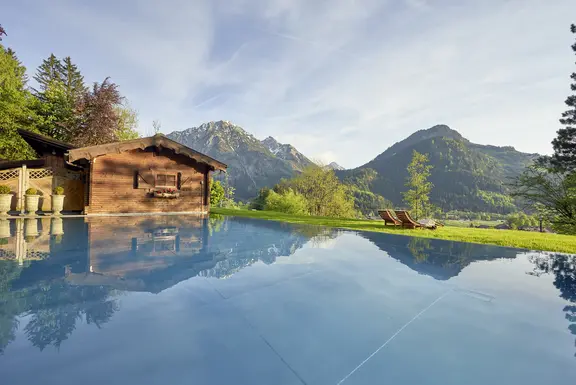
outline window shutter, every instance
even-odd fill
[[[177,186],[176,186],[179,191],[181,189],[182,181],[182,175],[179,171],[177,174]]]

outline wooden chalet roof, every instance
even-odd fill
[[[53,150],[57,152],[62,153],[74,148],[71,144],[50,138],[46,136],[26,130],[22,129],[18,129],[18,134],[40,155]]]
[[[227,165],[168,138],[161,134],[157,134],[151,137],[149,137],[94,146],[70,149],[68,152],[68,162],[74,162],[84,159],[91,160],[103,155],[115,153],[120,153],[132,150],[139,149],[143,150],[150,147],[164,148],[172,150],[177,154],[183,155],[202,163],[208,164],[215,170],[219,170],[226,171]]]

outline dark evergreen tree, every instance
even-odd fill
[[[2,41],[2,37],[3,35],[6,36],[6,33],[3,27],[0,24],[0,41]]]
[[[574,81],[571,85],[571,89],[574,93],[567,98],[565,103],[570,109],[563,113],[560,123],[566,127],[558,130],[557,137],[552,141],[554,151],[552,158],[552,164],[561,171],[572,171],[576,169],[576,72],[571,74],[571,79]],[[576,24],[571,24],[571,32],[576,34]],[[571,47],[576,55],[576,42]]]
[[[35,93],[41,100],[44,93],[52,86],[56,83],[62,83],[63,79],[62,78],[63,69],[62,64],[58,58],[52,53],[48,58],[44,60],[40,66],[38,67],[36,75],[34,77],[38,84],[38,88],[33,90]]]
[[[81,98],[83,94],[87,89],[84,83],[84,79],[76,65],[72,63],[71,59],[69,56],[63,59],[60,70],[61,70],[61,78],[64,84],[65,93],[72,106]]]

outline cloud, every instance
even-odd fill
[[[441,122],[449,125],[474,142],[515,146],[529,152],[549,152],[568,89],[574,59],[569,47],[573,40],[568,28],[576,6],[571,0],[548,2],[536,0],[485,1],[417,0],[393,1],[369,0],[211,0],[147,2],[95,3],[88,5],[63,0],[50,3],[25,1],[8,6],[7,21],[27,9],[34,9],[25,27],[10,34],[24,36],[13,46],[30,68],[39,65],[39,43],[76,58],[88,79],[99,80],[110,74],[139,113],[143,133],[155,118],[162,120],[163,131],[181,130],[208,120],[224,119],[233,121],[261,138],[271,135],[294,146],[311,158],[331,157],[346,167],[358,166],[415,131]],[[48,36],[41,31],[54,31]]]

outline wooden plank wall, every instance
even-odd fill
[[[157,154],[153,152],[140,150],[136,150],[117,154],[109,154],[96,158],[91,167],[89,199],[89,205],[85,210],[87,214],[102,213],[159,212],[207,212],[209,208],[209,200],[205,199],[205,183],[201,184],[208,170],[206,165],[194,161],[187,157],[175,154],[168,150],[161,151]],[[154,198],[152,192],[152,184],[144,188],[134,188],[134,178],[135,172],[151,174],[151,170],[163,170],[168,173],[181,173],[183,183],[179,199]]]

